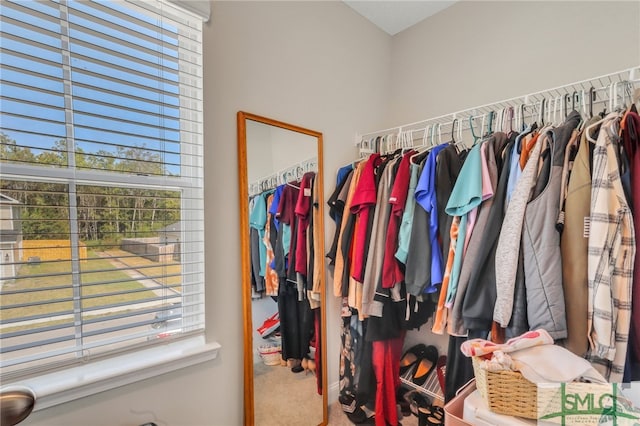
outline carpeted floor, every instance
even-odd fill
[[[317,394],[316,379],[313,374],[297,373],[292,373],[290,368],[278,366],[267,366],[262,363],[255,363],[254,368],[255,410],[255,426],[314,426],[320,424],[322,420],[322,396]],[[329,411],[328,426],[353,426],[343,411],[339,403],[329,404]],[[414,415],[400,419],[402,426],[418,426],[418,420]]]
[[[290,368],[279,366],[267,366],[262,363],[255,363],[254,368],[254,390],[255,426],[310,426],[320,424],[323,416],[322,403],[322,396],[317,394],[316,378],[314,374],[302,372],[293,374]]]
[[[353,423],[349,421],[348,417],[344,413],[339,403],[335,401],[335,403],[329,405],[329,411],[328,426],[353,426]],[[402,426],[418,426],[418,418],[412,415],[399,420]]]

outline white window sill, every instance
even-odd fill
[[[27,387],[32,390],[36,396],[34,411],[40,410],[146,379],[197,364],[215,359],[221,346],[217,342],[206,343],[203,335],[191,338],[177,341],[128,354],[122,355],[57,372],[47,374],[8,385],[2,389],[21,388]]]

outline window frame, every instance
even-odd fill
[[[3,389],[28,387],[37,395],[36,411],[190,366],[215,359],[221,346],[216,341],[207,341],[205,320],[199,321],[202,326],[196,333],[183,332],[179,337],[140,346],[134,345],[119,352],[100,355],[89,362],[69,364],[47,372],[18,376],[3,381]],[[188,121],[193,120],[193,114],[198,114],[199,123],[188,123],[189,128],[183,129],[181,124],[179,131],[194,132],[200,136],[195,145],[191,139],[183,148],[188,150],[187,155],[181,155],[180,168],[194,169],[186,174],[183,170],[180,177],[139,175],[74,168],[72,159],[67,166],[54,167],[2,162],[2,178],[69,184],[136,187],[147,188],[151,187],[182,191],[181,223],[194,219],[185,215],[194,214],[196,220],[204,226],[204,199],[202,109],[202,97],[195,108],[191,104],[186,110],[180,107],[180,123],[186,115]],[[200,298],[198,304],[201,316],[205,314],[204,289],[205,284],[204,269],[204,241],[196,242],[202,249],[202,269],[196,272],[202,273]],[[191,190],[198,193],[194,201],[200,205],[194,211],[184,205],[192,201]],[[188,21],[202,19],[186,10],[179,13]],[[133,6],[154,9],[148,4],[135,0],[129,0]],[[194,158],[199,158],[199,165],[189,162]],[[67,155],[74,156],[73,146]],[[195,231],[183,228],[182,233]],[[188,262],[182,259],[184,277],[184,267]],[[192,78],[188,70],[186,78]],[[200,50],[200,60],[204,53]],[[182,90],[178,98],[183,98]],[[181,70],[178,76],[183,77]]]

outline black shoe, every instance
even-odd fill
[[[419,421],[419,426],[444,426],[444,411],[442,407],[431,405],[433,406],[419,408],[419,413],[418,417]]]
[[[402,399],[409,405],[409,411],[406,415],[414,414],[417,418],[419,414],[419,408],[423,407],[427,407],[431,405],[431,401],[428,396],[415,389],[413,389],[406,392],[402,395]],[[405,415],[403,409],[403,416]]]
[[[418,344],[408,349],[402,356],[399,363],[400,367],[399,375],[402,376],[412,367],[418,363],[421,358],[423,358],[427,349],[426,345],[422,344]]]
[[[429,375],[434,369],[436,366],[438,358],[438,352],[435,346],[430,345],[426,349],[424,355],[418,362],[412,378],[412,382],[418,386],[422,386],[426,381]]]
[[[357,404],[355,397],[351,395],[344,395],[339,397],[338,399],[343,411],[347,416],[352,423],[357,424],[366,424],[368,419],[366,414],[364,410],[360,407]],[[376,424],[374,422],[370,424]]]

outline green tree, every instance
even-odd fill
[[[142,237],[155,236],[158,229],[180,220],[180,193],[172,191],[93,185],[77,185],[76,192],[79,236],[82,241],[93,241],[103,244],[118,244],[123,237]],[[67,184],[35,181],[3,179],[0,185],[1,192],[19,201],[22,205],[22,231],[25,239],[69,239],[69,189]],[[115,153],[104,150],[88,154],[80,146],[75,147],[75,166],[79,169],[102,170],[144,175],[166,175],[166,168],[159,153],[149,150],[143,145],[139,147],[118,147]],[[56,140],[50,148],[35,155],[29,147],[21,145],[4,133],[0,133],[0,162],[14,162],[66,167],[68,163],[67,143],[65,139]]]

